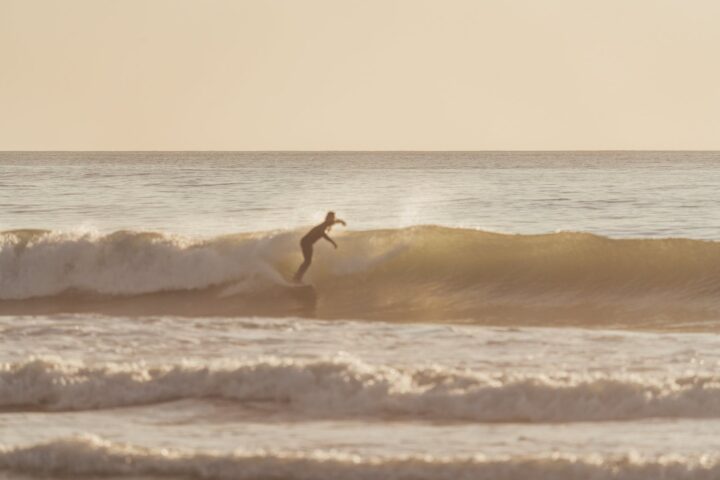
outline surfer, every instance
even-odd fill
[[[324,238],[332,244],[337,249],[337,244],[325,233],[329,231],[334,224],[339,223],[346,227],[346,222],[335,217],[335,213],[330,210],[327,214],[324,222],[314,227],[301,239],[300,243],[304,259],[303,263],[299,267],[294,277],[295,282],[301,282],[303,276],[309,267],[311,263],[313,252],[313,246],[320,238]]]

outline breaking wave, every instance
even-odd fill
[[[217,399],[250,404],[265,403],[306,418],[342,418],[349,417],[422,419],[438,421],[515,422],[607,421],[663,417],[720,418],[720,376],[712,374],[655,377],[626,374],[578,374],[560,373],[552,375],[497,373],[452,369],[440,366],[415,368],[368,364],[352,357],[344,356],[317,360],[267,358],[208,364],[187,363],[155,366],[128,363],[93,365],[56,359],[33,359],[23,362],[0,365],[0,410],[84,410],[149,404],[184,399]]]
[[[585,233],[557,233],[542,235],[512,235],[430,226],[422,226],[400,229],[337,233],[339,251],[319,243],[307,280],[315,286],[315,293],[295,289],[287,282],[301,260],[298,242],[301,232],[270,232],[197,239],[159,233],[120,231],[108,235],[34,230],[0,232],[0,313],[45,313],[94,311],[118,314],[234,315],[303,315],[322,318],[447,321],[469,321],[477,323],[554,325],[558,324],[671,327],[684,324],[708,324],[720,318],[720,242],[685,239],[612,239]]]
[[[366,456],[335,451],[294,452],[237,450],[231,453],[203,453],[161,448],[151,448],[111,442],[93,435],[81,435],[39,444],[18,447],[0,446],[0,469],[44,475],[78,476],[87,475],[136,477],[142,475],[184,477],[208,479],[309,479],[356,480],[386,478],[401,480],[436,480],[466,478],[503,480],[518,479],[597,479],[606,478],[635,480],[664,478],[708,480],[720,477],[720,459],[715,455],[699,455],[695,456],[673,455],[646,457],[635,454],[615,455],[581,455],[557,452],[541,455],[489,457],[482,454],[459,456],[406,455],[400,456]]]

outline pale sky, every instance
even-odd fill
[[[0,150],[425,150],[720,149],[720,0],[43,0],[0,0]]]

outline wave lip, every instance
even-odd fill
[[[621,327],[704,325],[715,329],[720,318],[720,243],[687,239],[612,239],[590,234],[566,232],[542,235],[506,235],[474,230],[424,226],[397,229],[338,233],[339,251],[330,251],[320,243],[307,279],[316,286],[317,298],[306,298],[287,284],[301,260],[297,241],[302,232],[270,232],[195,239],[154,232],[117,232],[108,235],[35,231],[0,232],[0,314],[34,314],[68,312],[97,312],[138,315],[169,314],[193,316],[210,315],[246,316],[259,315],[418,321],[468,321],[487,324],[598,325]]]
[[[556,453],[534,456],[487,457],[483,455],[435,457],[427,455],[387,456],[367,457],[333,451],[315,451],[311,453],[237,450],[230,454],[184,452],[176,450],[148,448],[109,442],[92,434],[23,447],[0,446],[0,469],[38,474],[73,475],[112,475],[134,477],[140,475],[178,476],[209,479],[250,479],[265,478],[335,480],[349,478],[358,480],[384,478],[423,480],[470,478],[506,480],[522,478],[587,479],[597,478],[634,479],[676,478],[681,479],[711,479],[720,477],[720,458],[716,455],[644,457],[636,455],[590,456]]]
[[[312,360],[298,360],[271,357],[206,365],[188,363],[153,367],[140,364],[109,364],[93,366],[54,359],[36,359],[0,366],[0,409],[85,410],[151,404],[182,399],[218,398],[239,402],[268,402],[310,418],[387,417],[442,421],[507,422],[554,422],[623,420],[661,417],[720,418],[720,377],[712,374],[669,378],[654,378],[610,374],[558,375],[501,374],[452,369],[439,366],[412,368],[368,364],[348,356]]]

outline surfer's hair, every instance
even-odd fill
[[[326,223],[328,221],[333,221],[335,218],[335,212],[331,211],[329,211],[326,215],[325,219]]]

